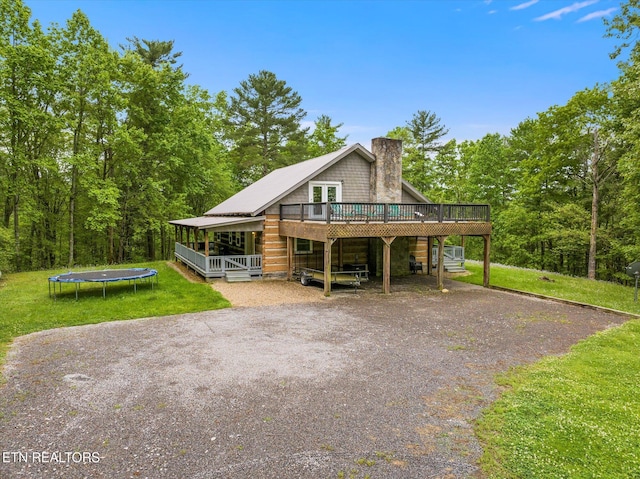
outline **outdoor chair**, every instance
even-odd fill
[[[373,205],[368,208],[367,215],[368,219],[373,220],[379,221],[383,221],[384,219],[384,205]]]
[[[414,255],[410,255],[409,267],[412,274],[416,274],[418,270],[422,272],[423,271],[423,267],[422,262],[420,262],[416,261],[416,259]]]

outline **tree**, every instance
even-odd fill
[[[130,47],[120,46],[124,49],[130,49],[144,60],[143,61],[154,68],[158,68],[163,63],[168,63],[172,65],[176,63],[178,58],[182,55],[182,52],[173,52],[174,40],[167,41],[153,40],[145,40],[135,36],[125,38],[131,45]]]
[[[446,136],[449,130],[445,126],[441,124],[441,119],[433,112],[426,110],[418,110],[413,116],[411,120],[406,123],[413,140],[413,146],[419,154],[419,157],[425,162],[431,154],[439,152],[442,148],[440,141],[442,137]]]
[[[346,145],[347,136],[339,137],[338,132],[343,125],[343,122],[332,126],[332,120],[329,116],[322,114],[314,122],[314,129],[309,139],[308,154],[309,158],[317,157],[338,150]]]
[[[621,42],[610,56],[617,59],[625,50],[629,52],[627,60],[619,62],[621,76],[612,84],[615,109],[615,131],[620,141],[618,168],[620,183],[621,203],[620,207],[622,214],[619,250],[626,261],[637,260],[640,255],[640,193],[640,167],[638,160],[640,153],[640,122],[640,99],[637,93],[640,86],[640,42],[636,41],[640,27],[640,2],[636,0],[629,0],[621,5],[619,14],[607,23],[607,36],[618,38]]]
[[[70,133],[69,139],[70,143],[66,148],[69,154],[64,156],[62,160],[68,167],[69,198],[68,202],[69,218],[69,243],[68,266],[72,267],[75,261],[75,238],[77,227],[76,216],[81,182],[102,207],[108,205],[109,199],[115,193],[110,186],[100,181],[100,170],[95,167],[101,156],[109,129],[105,128],[105,119],[109,125],[114,123],[118,105],[109,94],[116,80],[117,70],[114,53],[104,38],[91,26],[88,18],[80,10],[71,16],[63,30],[54,29],[54,33],[59,37],[58,75],[61,80],[60,92],[56,114],[64,121],[64,129]],[[106,219],[105,212],[101,212],[101,216]],[[108,105],[102,104],[107,99]]]
[[[444,146],[439,142],[448,132],[435,113],[425,110],[418,110],[404,127],[397,127],[386,134],[391,138],[403,140],[403,174],[407,180],[413,184],[425,194],[437,184],[438,179],[433,167],[433,157],[442,150]]]
[[[473,143],[473,149],[468,152],[472,155],[467,162],[469,166],[468,183],[469,200],[490,203],[493,213],[497,213],[512,200],[515,191],[517,175],[517,163],[508,148],[508,138],[496,133],[487,135]]]
[[[54,76],[55,48],[50,37],[44,33],[38,23],[30,24],[30,10],[19,0],[0,0],[0,178],[0,186],[3,203],[3,226],[12,226],[15,252],[14,257],[16,269],[20,270],[24,261],[36,261],[43,250],[47,234],[46,221],[56,221],[50,217],[45,217],[45,209],[55,213],[57,206],[48,201],[52,198],[46,190],[50,184],[48,165],[55,166],[52,160],[59,132],[59,120],[51,113],[56,100],[58,78]],[[21,212],[31,210],[32,214],[26,224],[30,225],[27,236],[28,240],[23,249]],[[57,178],[53,178],[51,183],[57,184]],[[39,201],[47,203],[38,205],[33,203]]]
[[[256,74],[252,74],[235,89],[228,108],[228,137],[233,145],[231,153],[237,180],[244,185],[250,184],[275,169],[303,159],[304,155],[304,138],[308,130],[301,127],[301,122],[307,113],[300,107],[302,100],[300,95],[287,85],[285,81],[277,79],[274,73],[263,70]]]

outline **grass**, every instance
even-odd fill
[[[564,356],[546,358],[532,365],[516,368],[498,377],[496,382],[505,389],[499,399],[483,412],[476,425],[476,433],[483,447],[481,466],[487,477],[505,479],[528,478],[545,479],[568,478],[623,478],[640,477],[640,372],[640,320],[631,320],[621,326],[598,333],[578,343]],[[633,301],[634,289],[618,285],[536,271],[500,266],[491,266],[491,284],[529,292],[562,298],[638,314],[640,307]],[[468,268],[474,274],[459,279],[481,285],[483,267],[469,263]],[[539,280],[542,275],[554,281]]]
[[[595,281],[584,278],[568,276],[552,273],[499,265],[491,265],[490,274],[490,285],[534,293],[604,307],[640,315],[640,302],[634,302],[634,288],[604,281]],[[464,267],[473,274],[457,278],[459,281],[482,285],[482,263],[466,262]],[[539,279],[543,277],[551,281]]]
[[[146,317],[152,317],[224,308],[230,306],[229,302],[207,284],[189,282],[164,261],[132,265],[121,265],[112,268],[149,267],[158,270],[158,284],[138,283],[137,294],[128,282],[109,283],[106,287],[106,298],[102,298],[102,284],[83,283],[80,288],[78,302],[75,298],[75,287],[71,284],[62,284],[62,294],[58,293],[56,300],[49,296],[48,277],[67,271],[43,271],[7,274],[0,279],[0,364],[8,347],[14,337],[48,329]],[[101,267],[92,269],[106,269]]]
[[[605,478],[609,479],[638,477],[640,469],[640,396],[638,392],[640,373],[638,354],[640,347],[640,321],[632,320],[620,327],[599,333],[575,345],[567,355],[560,357],[550,357],[528,367],[517,368],[499,378],[499,383],[508,388],[494,404],[484,412],[478,422],[476,432],[485,450],[480,462],[489,478]]]

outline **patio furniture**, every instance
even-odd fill
[[[423,267],[422,262],[420,262],[416,261],[416,259],[414,255],[410,255],[409,266],[412,274],[416,274],[418,270],[422,272],[423,271]]]

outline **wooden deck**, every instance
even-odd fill
[[[304,203],[280,205],[279,235],[283,237],[307,239],[324,243],[325,273],[324,282],[326,295],[330,294],[330,276],[331,266],[328,262],[331,255],[332,244],[337,240],[343,238],[380,238],[383,243],[383,292],[389,292],[390,278],[390,245],[399,237],[418,237],[434,238],[438,241],[437,262],[438,288],[443,289],[444,263],[444,244],[448,236],[481,236],[484,240],[484,285],[489,286],[489,263],[491,226],[489,205],[481,204],[432,204],[422,203],[400,204],[378,203],[328,203]],[[288,241],[288,257],[292,258],[293,241]],[[290,260],[289,278],[292,273]]]

